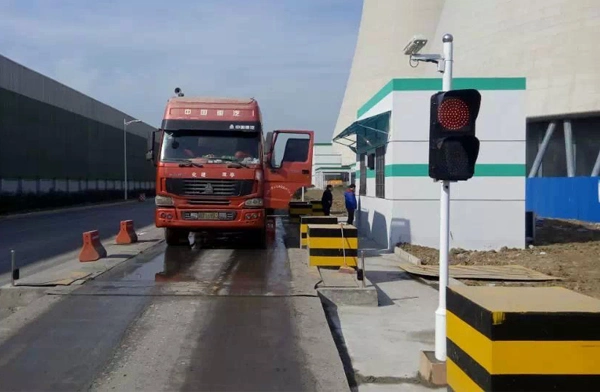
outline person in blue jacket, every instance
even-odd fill
[[[355,185],[351,184],[345,193],[345,206],[347,210],[348,214],[348,219],[347,223],[351,225],[353,224],[355,211],[357,208],[357,202],[355,194]]]

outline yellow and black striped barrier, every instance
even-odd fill
[[[322,216],[326,215],[324,213],[323,206],[321,201],[311,201],[312,212],[311,215],[316,216]]]
[[[446,366],[448,390],[455,391],[600,391],[600,301],[590,297],[559,287],[506,287],[452,286],[447,289],[447,357]]]
[[[306,248],[307,246],[308,224],[337,224],[338,222],[337,217],[317,216],[300,216],[300,248]]]
[[[343,224],[308,224],[307,229],[307,245],[309,256],[309,266],[341,266],[353,267],[357,266],[358,246],[358,232],[356,227],[352,225]]]
[[[291,222],[300,222],[300,215],[312,215],[312,207],[310,202],[295,201],[291,201],[289,204],[289,217]]]

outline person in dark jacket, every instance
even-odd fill
[[[353,224],[355,211],[357,208],[357,202],[356,197],[354,192],[355,190],[355,185],[351,184],[348,189],[345,193],[345,204],[348,214],[348,219],[347,223],[351,225]]]
[[[321,201],[323,208],[324,214],[325,216],[329,216],[332,205],[333,200],[332,193],[332,186],[328,184],[322,195]]]

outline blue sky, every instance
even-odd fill
[[[155,126],[159,125],[166,101],[178,85],[188,95],[254,96],[262,107],[266,129],[314,129],[320,142],[328,141],[335,125],[350,68],[360,20],[362,0],[187,0],[169,1],[159,0],[3,0],[0,15],[0,53],[9,58]]]

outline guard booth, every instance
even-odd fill
[[[423,78],[419,79],[392,79],[357,111],[357,120],[337,135],[332,140],[349,148],[357,155],[355,169],[358,205],[355,222],[361,233],[391,250],[399,241],[436,248],[439,244],[440,184],[434,182],[428,175],[430,97],[442,89],[442,78]],[[525,247],[525,196],[526,154],[525,78],[453,78],[453,89],[477,89],[481,94],[481,107],[477,121],[476,132],[481,144],[474,177],[468,181],[451,184],[451,247],[477,250],[498,249],[504,246],[521,248]]]

